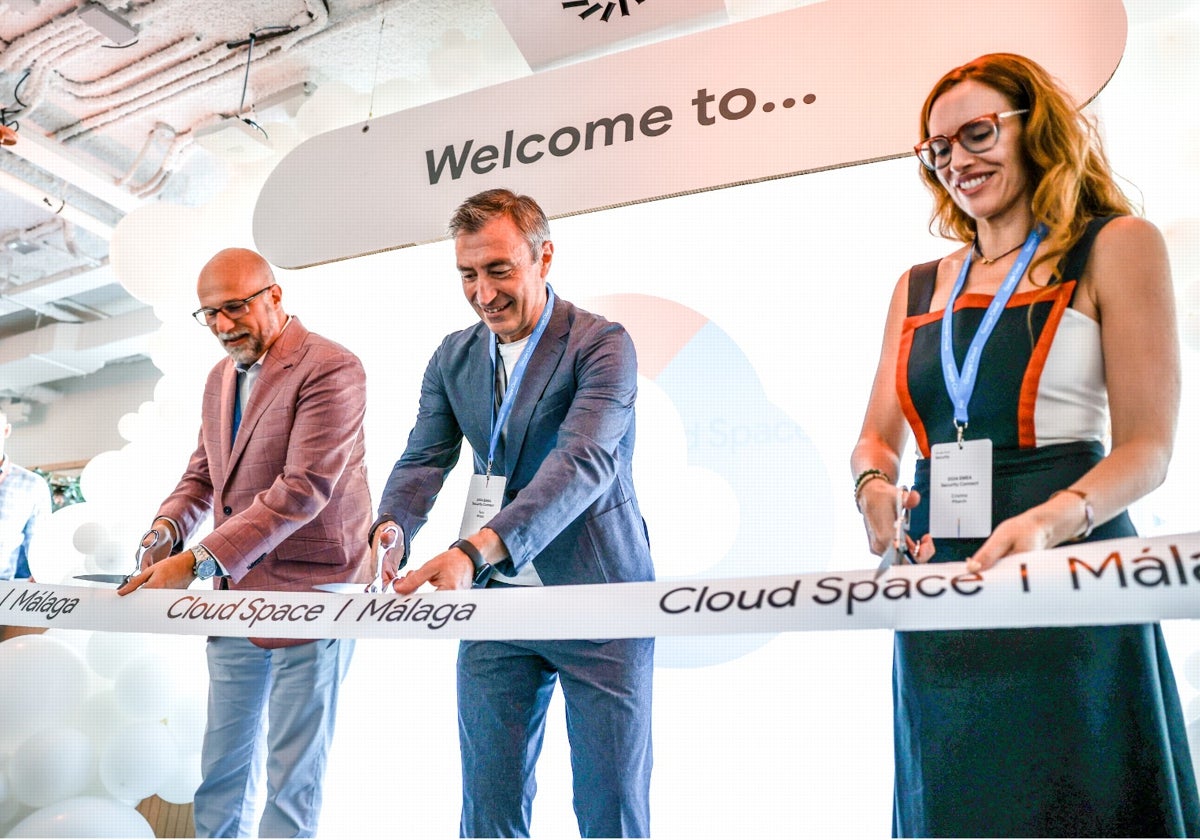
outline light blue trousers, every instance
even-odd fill
[[[312,837],[316,833],[322,799],[322,783],[335,723],[339,687],[347,671],[354,648],[354,640],[322,640],[291,647],[263,649],[242,638],[211,637],[207,646],[210,685],[207,726],[202,747],[202,782],[195,795],[194,814],[197,837]],[[267,801],[259,826],[252,825],[265,766]]]

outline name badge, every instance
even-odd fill
[[[990,535],[992,528],[992,442],[988,439],[980,439],[934,445],[931,451],[931,482],[930,533],[933,538],[983,538]]]
[[[464,539],[476,533],[489,522],[502,506],[504,490],[506,486],[506,477],[501,475],[488,475],[472,474],[459,536],[460,539]]]

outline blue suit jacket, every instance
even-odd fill
[[[508,421],[502,464],[492,465],[508,479],[503,506],[488,525],[504,540],[511,557],[497,567],[507,575],[533,560],[544,584],[553,585],[653,580],[654,574],[647,533],[632,482],[637,368],[634,347],[624,328],[558,298],[545,334],[533,354]],[[475,473],[485,472],[493,401],[493,367],[490,355],[491,333],[483,323],[447,336],[431,359],[424,376],[418,416],[404,453],[391,472],[380,503],[380,516],[392,516],[404,530],[406,559],[414,536],[423,524],[449,470],[457,463],[464,436],[474,451]]]

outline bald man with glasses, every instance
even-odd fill
[[[175,491],[164,501],[142,542],[148,567],[118,590],[123,596],[139,588],[186,588],[196,579],[212,579],[219,589],[306,591],[320,583],[369,580],[368,548],[362,538],[373,520],[364,459],[365,374],[358,358],[345,348],[311,332],[282,309],[282,291],[265,259],[248,249],[227,249],[214,256],[201,271],[197,288],[200,307],[192,315],[213,334],[228,355],[211,370],[205,387],[198,445]],[[208,720],[202,755],[203,780],[194,798],[197,837],[265,836],[310,838],[317,830],[326,757],[333,733],[339,688],[353,652],[353,640],[291,640],[212,637],[207,644],[210,684]],[[257,786],[266,762],[267,803],[259,826],[252,825]],[[210,512],[213,529],[204,533]]]

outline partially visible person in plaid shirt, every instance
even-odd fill
[[[31,573],[29,563],[30,547],[39,524],[44,526],[52,510],[48,483],[40,476],[14,463],[4,451],[4,445],[12,430],[6,414],[0,410],[0,579],[29,578]]]

